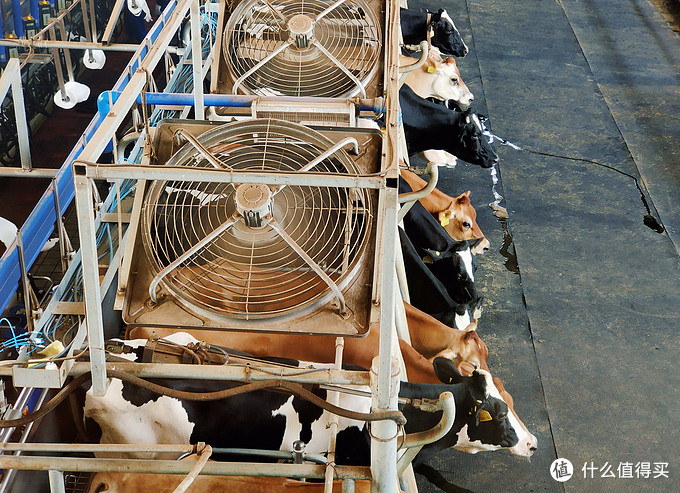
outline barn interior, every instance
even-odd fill
[[[521,4],[505,1],[449,0],[444,4],[427,1],[409,2],[409,9],[447,10],[470,50],[466,57],[456,59],[461,76],[475,96],[473,108],[481,116],[500,161],[491,171],[459,160],[454,169],[439,167],[437,188],[454,197],[468,190],[480,226],[492,248],[476,257],[475,285],[483,298],[477,331],[489,348],[488,366],[513,396],[515,410],[539,443],[530,459],[499,451],[470,454],[451,449],[440,451],[415,468],[415,484],[399,484],[404,491],[550,491],[673,491],[679,489],[680,415],[677,410],[680,377],[675,360],[679,343],[678,333],[680,226],[676,212],[680,187],[678,183],[680,44],[672,6],[635,0],[566,0]],[[52,175],[16,176],[21,164],[18,155],[0,171],[0,215],[21,227],[20,240],[10,244],[0,260],[0,279],[7,320],[26,331],[43,318],[55,317],[56,299],[70,300],[61,289],[63,241],[49,251],[38,253],[48,238],[60,236],[54,220],[39,227],[32,209],[54,203]],[[63,168],[71,175],[74,145],[80,154],[92,143],[100,153],[106,143],[92,140],[113,105],[96,105],[96,96],[113,88],[129,70],[131,52],[108,51],[105,70],[78,70],[77,80],[91,86],[92,96],[71,109],[51,108],[30,137],[32,166],[37,170]],[[1,436],[6,444],[0,463],[5,473],[0,491],[77,491],[78,474],[59,475],[59,469],[26,470],[10,443],[19,441],[23,428]],[[74,253],[79,251],[84,228],[96,239],[84,215],[71,203],[60,212]],[[110,309],[115,292],[104,297],[101,323],[104,335],[125,336],[122,313]],[[27,402],[12,401],[25,384],[9,364],[2,366],[7,406],[22,413]],[[397,284],[389,256],[374,261],[383,268],[380,281],[373,286],[388,293]],[[24,262],[40,307],[29,322],[20,310],[31,295],[20,271]],[[306,311],[334,302],[314,289]],[[113,44],[137,45],[135,34],[124,28]],[[101,279],[83,265],[85,292]],[[395,221],[395,209],[379,201],[385,225]],[[573,463],[573,475],[554,479],[565,458]],[[388,309],[372,316],[391,326],[394,313]],[[38,391],[47,377],[26,375]],[[18,253],[21,242],[33,254],[21,261]],[[42,424],[38,420],[25,439],[31,442]],[[99,267],[119,262],[107,253]],[[375,487],[379,491],[397,491],[394,483]],[[88,244],[90,258],[98,257],[97,244]],[[3,324],[3,340],[17,337]],[[81,182],[80,199],[91,196]],[[98,180],[103,200],[109,188]],[[413,167],[428,164],[412,157]],[[153,37],[155,23],[144,26]],[[115,271],[107,281],[116,286]],[[68,262],[77,266],[79,253]],[[115,228],[110,241],[118,245]],[[174,22],[168,10],[164,20]],[[105,33],[106,21],[97,30]]]

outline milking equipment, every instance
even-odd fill
[[[397,203],[397,46],[398,6],[393,2],[309,2],[305,11],[296,0],[264,2],[245,0],[228,16],[225,3],[172,0],[161,14],[114,87],[98,98],[100,109],[48,189],[34,216],[22,229],[21,240],[0,261],[0,301],[5,306],[13,293],[12,284],[22,284],[28,328],[23,352],[52,349],[56,363],[24,364],[31,354],[0,370],[24,388],[62,388],[70,376],[91,372],[92,391],[99,396],[107,391],[107,354],[127,349],[106,343],[102,300],[109,297],[127,325],[195,327],[331,334],[343,337],[359,336],[380,327],[380,352],[372,373],[362,372],[351,382],[371,385],[374,412],[396,411],[399,371],[392,354],[398,313],[396,308],[395,259]],[[154,340],[142,352],[143,365],[122,362],[126,372],[143,378],[171,372],[177,378],[245,379],[249,374],[224,369],[222,351],[203,346],[181,349]],[[360,473],[374,481],[374,492],[397,490],[397,424],[389,419],[372,424],[372,467]],[[44,305],[33,301],[27,272],[54,228],[59,234],[64,276]],[[60,217],[74,200],[79,222],[80,250],[72,251]],[[178,63],[169,56],[169,46],[189,11],[189,39]],[[291,465],[305,471],[304,476],[328,479],[349,477],[342,467]],[[156,89],[150,73],[163,60],[169,80],[163,93]],[[51,483],[60,484],[67,462],[52,458]],[[384,120],[384,133],[358,127],[365,118]],[[105,469],[115,463],[81,458],[81,467]],[[213,365],[176,365],[195,359],[193,355],[204,354]],[[38,467],[20,456],[12,459],[12,466],[29,470]],[[343,382],[341,370],[330,369],[323,383]],[[118,131],[129,115],[134,125],[129,139]],[[69,99],[62,73],[59,82],[62,99]],[[204,94],[203,80],[210,70],[210,94]],[[113,150],[114,162],[101,157],[106,148]],[[159,231],[169,236],[166,244],[155,241]],[[130,143],[131,151],[117,152],[123,140]],[[89,361],[76,361],[86,347]],[[195,283],[190,276],[200,273],[205,282]],[[275,76],[290,65],[295,73]],[[68,50],[69,44],[62,40],[54,48]],[[247,470],[255,476],[261,469],[258,465]],[[245,272],[249,282],[237,281]],[[221,471],[235,471],[226,463]],[[339,348],[336,366],[343,359]]]

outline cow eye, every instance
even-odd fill
[[[507,413],[503,412],[502,412],[497,415],[497,419],[500,421],[504,421],[507,417]]]
[[[458,79],[456,78],[451,78],[451,82],[455,85],[459,84],[458,83]]]
[[[462,224],[463,227],[467,229],[471,227],[471,224],[469,222],[465,221]]]

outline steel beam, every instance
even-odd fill
[[[243,381],[258,381],[273,379],[271,371],[261,370],[252,365],[238,367],[234,365],[225,366],[215,365],[162,364],[152,363],[114,362],[107,362],[107,368],[122,371],[143,378],[166,378],[179,379],[186,378],[204,380]],[[341,385],[369,385],[370,381],[369,374],[365,372],[327,369],[321,369],[314,371],[295,369],[293,371],[283,374],[287,380],[303,384],[307,383]],[[74,377],[90,371],[90,364],[86,362],[75,362],[72,366],[68,375]],[[12,367],[0,367],[0,376],[12,376]],[[282,373],[277,369],[276,378]],[[42,370],[33,370],[37,372]]]
[[[206,168],[160,165],[162,166],[124,164],[120,165],[89,163],[85,164],[79,160],[74,163],[75,174],[94,179],[134,179],[192,181],[198,181],[220,183],[252,183],[274,185],[286,185],[330,187],[381,189],[385,187],[385,179],[378,174],[350,175],[312,172],[280,171],[218,170]]]
[[[30,470],[82,472],[116,472],[137,473],[188,474],[194,465],[194,461],[123,459],[71,457],[34,456],[2,456],[0,463],[3,468]],[[313,478],[324,479],[325,465],[262,463],[242,463],[208,462],[200,474],[207,475],[236,476],[253,476],[301,478]],[[335,466],[335,475],[337,479],[370,479],[370,468],[360,466]]]

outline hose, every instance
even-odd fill
[[[306,389],[300,384],[283,380],[268,380],[253,382],[236,387],[212,392],[193,392],[177,390],[153,383],[125,372],[111,369],[107,371],[107,376],[122,380],[154,393],[182,400],[205,402],[213,401],[260,390],[272,389],[283,390],[300,397],[334,414],[350,419],[361,421],[369,421],[392,420],[401,425],[407,423],[404,415],[399,411],[389,411],[365,413],[348,410],[333,405]],[[17,419],[0,420],[0,428],[15,427],[21,426],[41,418],[56,408],[62,401],[86,382],[91,379],[91,373],[87,372],[77,377],[68,384],[56,395],[37,411]]]

